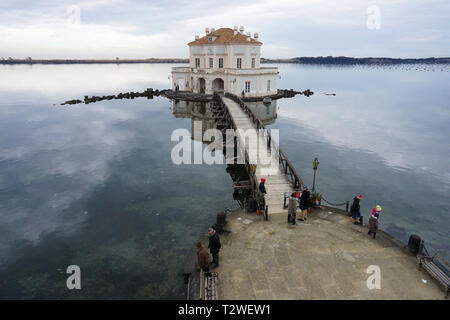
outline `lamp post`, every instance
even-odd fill
[[[318,158],[315,158],[313,161],[314,176],[313,179],[313,185],[312,190],[314,194],[315,188],[315,182],[316,176],[316,172],[318,168],[319,163]]]

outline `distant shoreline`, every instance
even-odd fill
[[[376,57],[357,58],[341,56],[339,57],[326,56],[328,57],[299,57],[288,59],[269,59],[261,58],[261,63],[285,63],[308,64],[325,64],[346,65],[364,64],[368,65],[393,64],[417,64],[421,63],[428,64],[450,64],[450,57],[434,58],[436,57],[422,58],[398,58]]]
[[[261,58],[261,63],[282,63],[305,64],[312,64],[347,65],[371,65],[394,64],[450,64],[450,57],[436,58],[432,57],[428,58],[392,58],[380,57],[376,58],[372,57],[363,58],[343,57],[345,56],[337,57],[328,56],[326,57],[319,56],[321,57],[298,57],[287,59],[273,59]],[[138,63],[189,63],[189,59],[173,58],[159,58],[137,59],[33,59],[29,58],[25,59],[19,59],[7,58],[9,59],[0,60],[0,64],[85,64],[115,64]]]
[[[189,63],[189,59],[165,58],[131,59],[31,59],[10,59],[0,60],[0,64],[112,64],[135,63]]]

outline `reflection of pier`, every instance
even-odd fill
[[[216,128],[216,120],[212,110],[212,106],[214,102],[199,102],[179,100],[173,100],[173,115],[177,118],[192,118],[191,132],[193,137],[200,137],[200,135],[194,135],[194,121],[202,121],[202,138],[205,130]],[[261,101],[248,103],[249,108],[253,111],[264,124],[267,125],[274,123],[277,117],[277,101],[273,100],[270,104],[265,104]]]
[[[211,103],[207,102],[197,102],[178,100],[173,101],[173,115],[178,118],[191,118],[191,135],[192,139],[196,140],[200,139],[203,143],[203,137],[206,130],[216,128],[215,120],[211,108]],[[194,121],[202,121],[202,130],[201,134],[195,131]]]

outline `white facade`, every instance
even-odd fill
[[[244,35],[242,26],[239,33],[236,26],[235,29],[224,28],[206,33],[205,37],[199,38],[189,44],[190,64],[186,67],[173,67],[172,72],[172,83],[174,91],[178,85],[179,90],[191,91],[197,93],[211,94],[215,91],[223,90],[242,96],[243,90],[245,96],[252,97],[276,94],[278,87],[278,69],[274,67],[260,67],[261,42],[257,41],[258,37],[255,33],[255,38],[251,38],[250,34]]]

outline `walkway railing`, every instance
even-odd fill
[[[263,123],[251,109],[237,96],[226,91],[225,97],[229,98],[238,104],[241,108],[249,117],[252,122],[258,130],[263,130],[264,136],[266,139],[267,145],[269,149],[272,153],[272,149],[276,152],[278,152],[279,163],[283,169],[284,174],[286,174],[294,189],[300,189],[303,184],[302,180],[291,163],[286,156],[279,145],[277,145]],[[214,97],[218,97],[223,104],[223,102],[220,96],[215,94]]]

